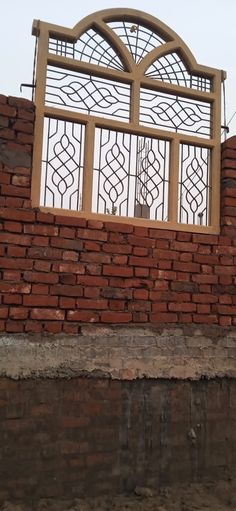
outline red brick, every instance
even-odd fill
[[[10,243],[17,245],[30,246],[31,244],[31,237],[20,234],[22,235],[17,234],[0,232],[0,242],[8,244],[12,244]]]
[[[22,320],[27,319],[28,315],[28,308],[20,307],[10,307],[9,316],[11,319]]]
[[[47,225],[49,224],[44,225],[40,224],[29,224],[24,226],[24,233],[29,234],[39,235],[44,236],[58,236],[58,228],[52,225]]]
[[[177,303],[169,303],[168,307],[169,309],[169,311],[180,312],[195,312],[196,310],[196,304],[194,303],[179,302]]]
[[[218,277],[217,275],[207,274],[193,274],[192,277],[193,282],[195,282],[199,284],[217,284],[218,282]]]
[[[63,215],[56,215],[55,218],[55,223],[61,225],[66,225],[72,227],[86,227],[86,223],[87,223],[85,219],[80,217],[67,216]]]
[[[125,255],[116,255],[112,257],[112,263],[114,264],[123,265],[127,264],[128,260],[128,257]]]
[[[36,221],[39,222],[49,224],[54,224],[55,219],[55,215],[54,215],[50,213],[46,213],[39,211],[37,211],[36,214]]]
[[[25,324],[25,332],[38,333],[42,331],[42,325],[37,321],[35,321],[27,320]]]
[[[34,138],[33,134],[28,134],[20,132],[17,132],[17,141],[18,141],[24,144],[32,144],[33,146]]]
[[[3,280],[14,281],[20,281],[21,279],[21,272],[14,270],[7,270],[3,272]]]
[[[143,268],[136,267],[134,268],[135,276],[140,277],[148,277],[150,272],[149,268],[141,267]]]
[[[101,322],[104,323],[115,323],[113,324],[120,323],[128,323],[132,321],[132,316],[131,312],[121,312],[111,311],[101,312]]]
[[[144,323],[148,321],[148,314],[147,314],[143,312],[133,312],[132,317],[132,321],[135,323]]]
[[[218,244],[218,237],[217,235],[205,234],[195,234],[195,232],[192,236],[193,238],[193,242],[196,243],[211,245],[212,244]]]
[[[92,311],[81,311],[75,310],[77,311],[68,311],[67,316],[67,320],[72,321],[87,322],[91,323],[98,322],[99,320],[99,315],[96,313]]]
[[[16,137],[15,136],[14,130],[8,128],[2,129],[1,127],[0,135],[1,139],[5,139],[12,140]],[[0,128],[1,126],[1,121],[0,123]]]
[[[89,299],[85,299],[79,298],[76,303],[76,304],[79,309],[83,309],[87,310],[92,309],[99,310],[103,310],[108,308],[108,301],[105,299],[93,299],[95,300]]]
[[[28,222],[33,222],[35,218],[35,213],[32,211],[27,211],[11,208],[6,208],[0,208],[0,218],[3,218],[7,220],[19,221]]]
[[[175,231],[171,231],[159,229],[150,229],[149,233],[150,237],[156,238],[163,239],[173,240],[176,239],[176,233]]]
[[[23,298],[23,304],[24,306],[41,307],[57,307],[58,305],[58,297],[54,296],[37,295],[33,294],[31,295],[25,295]]]
[[[136,246],[138,247],[133,247],[133,255],[138,256],[144,256],[144,257],[148,255],[148,248],[142,247],[140,247]]]
[[[126,302],[121,300],[109,300],[109,310],[112,310],[121,311],[125,310]],[[91,291],[91,288],[90,289]]]
[[[44,324],[44,330],[51,333],[58,333],[62,332],[63,323],[59,321],[58,322],[54,321],[46,321]]]
[[[93,241],[86,241],[85,239],[84,244],[84,249],[87,251],[94,251],[92,252],[98,251],[98,253],[101,249],[102,245],[100,243]],[[106,246],[105,244],[104,247]]]
[[[171,249],[183,252],[196,252],[198,248],[198,244],[196,243],[177,241],[172,241],[170,245],[170,247]]]
[[[49,245],[49,237],[43,236],[33,236],[32,239],[32,246],[41,247],[48,247]]]
[[[168,260],[165,260],[161,261],[161,259],[158,263],[158,266],[159,270],[171,270],[172,268],[172,262]]]
[[[215,273],[218,275],[235,275],[236,273],[236,267],[234,266],[220,266],[216,265],[214,268]]]
[[[15,295],[9,294],[5,294],[3,297],[4,304],[14,305],[18,305],[22,304],[22,299],[23,299],[22,295],[14,294]]]
[[[213,324],[217,323],[217,316],[215,315],[205,314],[207,315],[199,314],[193,314],[193,321],[194,323]]]
[[[75,298],[67,297],[60,297],[59,302],[59,306],[60,308],[71,309],[75,308],[76,304],[76,302]],[[57,297],[56,300],[58,300]]]
[[[44,284],[33,284],[32,287],[32,294],[36,294],[48,295],[49,291],[49,286]]]
[[[54,248],[48,247],[34,247],[29,249],[28,254],[29,257],[43,259],[51,259],[49,260],[57,259],[61,259],[62,251]]]
[[[77,283],[81,285],[97,287],[102,287],[104,288],[108,286],[108,279],[103,277],[96,276],[90,275],[79,275],[77,278]]]
[[[152,303],[152,309],[151,307],[152,312],[167,312],[168,308],[167,310],[167,304],[166,302],[163,302],[159,303]]]
[[[8,256],[12,256],[17,258],[20,257],[20,258],[25,256],[26,252],[26,248],[22,247],[12,246],[8,246],[7,248],[7,252]]]
[[[149,291],[145,289],[135,289],[133,293],[133,298],[136,299],[147,300],[149,295]]]
[[[109,287],[102,289],[101,294],[103,297],[111,299],[118,299],[127,300],[132,299],[133,295],[133,293],[132,289],[121,288],[109,286]]]
[[[10,175],[7,174],[2,171],[0,174],[0,184],[10,184]]]
[[[58,282],[59,278],[57,274],[53,273],[43,273],[31,271],[25,271],[24,274],[24,280],[27,282],[40,283],[51,284],[55,284]]]
[[[65,317],[65,312],[59,309],[54,309],[56,308],[51,309],[43,308],[33,308],[31,311],[31,319],[48,320],[59,321],[63,321]]]
[[[227,305],[223,305],[219,304],[217,309],[219,314],[228,315],[236,315],[236,306]]]
[[[231,326],[232,324],[232,320],[231,316],[220,316],[219,319],[219,325],[224,327]]]
[[[211,306],[207,304],[197,304],[197,313],[200,314],[210,314],[211,310]]]
[[[33,261],[29,259],[16,258],[18,259],[7,257],[5,258],[0,258],[0,267],[5,269],[15,269],[17,266],[17,270],[23,270],[32,269],[33,263]]]
[[[63,322],[63,332],[73,335],[78,334],[80,328],[77,323],[69,323]]]
[[[134,226],[134,234],[138,236],[145,237],[149,237],[149,229],[148,227],[140,226]]]
[[[137,246],[148,248],[154,248],[156,243],[156,240],[151,238],[137,236],[133,235],[129,235],[128,238],[128,243],[130,244],[139,247]]]
[[[178,321],[178,317],[176,313],[168,312],[167,313],[163,312],[160,312],[156,313],[156,312],[150,314],[150,322],[155,323],[177,323]]]
[[[8,117],[16,117],[16,112],[17,114],[16,108],[13,108],[15,107],[0,103],[0,115],[2,115]]]
[[[74,228],[65,227],[61,227],[59,231],[59,236],[63,238],[70,239],[74,239],[76,234],[76,229]]]
[[[176,280],[176,272],[172,271],[164,270],[157,270],[155,274],[154,271],[156,270],[151,270],[151,277],[159,279],[168,280]]]
[[[53,271],[61,273],[67,273],[80,274],[84,274],[85,272],[85,265],[78,262],[67,262],[60,263],[58,262],[53,264]]]
[[[11,320],[8,320],[6,323],[6,332],[13,333],[20,333],[24,331],[24,326],[23,322]]]
[[[139,300],[135,301],[129,301],[128,306],[128,310],[134,312],[132,311],[141,312],[149,312],[151,309],[151,302],[150,302],[146,300]]]
[[[157,267],[158,263],[156,258],[146,257],[142,257],[130,256],[129,261],[129,263],[130,265],[142,267],[142,266],[147,267]]]
[[[87,225],[88,223],[88,228],[95,229],[99,229],[99,230],[103,229],[104,225],[104,223],[102,221],[90,219],[89,221],[88,219]]]
[[[200,303],[217,303],[218,301],[218,297],[217,295],[213,295],[205,293],[206,294],[202,293],[203,294],[193,294],[192,297],[193,302]]]
[[[50,261],[40,260],[36,260],[34,263],[34,270],[38,271],[49,272],[51,268],[51,263]]]
[[[22,224],[18,222],[9,221],[5,221],[7,222],[4,222],[4,230],[12,232],[18,232],[18,233],[22,232]]]
[[[133,231],[133,226],[129,224],[118,223],[112,222],[105,222],[104,224],[107,231],[117,232],[124,233],[132,233]]]
[[[80,259],[81,261],[91,263],[89,262],[101,264],[104,263],[109,264],[111,261],[111,257],[110,255],[99,252],[82,252],[80,256]]]
[[[128,245],[121,244],[121,245],[114,243],[104,243],[102,247],[102,250],[105,252],[116,254],[131,254],[132,252],[132,247]]]
[[[69,296],[76,297],[81,296],[82,291],[82,287],[78,285],[59,285],[61,284],[57,285],[51,286],[50,293],[52,295],[65,296],[65,297]]]
[[[31,290],[31,286],[30,284],[22,283],[16,283],[0,282],[0,291],[3,293],[16,293],[16,294],[20,293],[25,294],[29,294]]]
[[[23,187],[29,187],[31,182],[29,176],[19,175],[13,175],[12,180],[12,184],[16,186]]]
[[[80,239],[104,241],[107,241],[108,234],[106,232],[98,230],[86,229],[80,229],[80,227],[77,231],[77,237]]]
[[[164,259],[165,260],[171,261],[174,260],[178,260],[179,258],[179,253],[175,251],[171,250],[155,249],[154,251],[153,249],[153,254],[158,260],[159,261]]]
[[[129,266],[118,266],[104,265],[103,268],[103,275],[117,276],[120,277],[132,277],[133,275],[133,268]]]
[[[200,265],[199,263],[174,261],[173,264],[173,269],[178,271],[195,273],[198,272],[200,272]]]
[[[192,233],[182,232],[177,232],[177,240],[183,242],[190,242],[192,238]]]
[[[8,307],[0,307],[0,317],[1,319],[5,319],[8,318]]]
[[[86,287],[83,292],[84,298],[89,298],[96,299],[100,298],[100,289],[95,287]]]
[[[74,251],[64,251],[62,254],[62,259],[66,261],[78,261],[78,253]]]
[[[13,127],[16,131],[20,131],[24,133],[33,134],[34,128],[34,124],[28,121],[20,120],[16,120],[16,122],[14,122]]]
[[[187,262],[191,262],[193,260],[194,254],[190,253],[181,253],[179,256],[179,260],[182,261]]]
[[[7,184],[3,184],[1,188],[1,191],[2,195],[11,196],[15,197],[30,198],[30,188],[14,186],[14,185]]]

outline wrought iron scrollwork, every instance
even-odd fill
[[[168,190],[169,182],[168,170],[169,166],[169,142],[147,137],[143,137],[120,132],[96,128],[96,149],[94,164],[93,197],[93,212],[133,217],[140,217],[163,220],[167,219]]]
[[[49,52],[55,54],[81,61],[88,62],[99,66],[103,66],[111,69],[124,70],[124,67],[119,56],[108,41],[101,35],[92,28],[85,32],[74,44],[56,39],[50,38],[49,43]]]
[[[42,166],[41,205],[76,210],[80,210],[82,207],[83,166],[84,150],[84,140],[85,128],[83,125],[55,119],[45,118],[45,134],[43,151]]]
[[[47,73],[46,92],[46,104],[51,105],[56,105],[62,108],[67,108],[79,111],[84,111],[88,114],[97,114],[95,115],[111,118],[117,118],[127,122],[130,116],[130,86],[127,84],[122,84],[111,80],[95,77],[87,74],[75,73],[68,70],[62,70],[48,65]]]
[[[140,100],[140,120],[141,124],[150,124],[155,125],[164,129],[181,133],[193,133],[198,136],[209,137],[211,133],[211,105],[205,102],[194,100],[171,94],[159,93],[145,89],[141,89]]]
[[[210,158],[210,149],[206,148],[182,144],[181,147],[180,170],[179,197],[179,221],[187,224],[204,225],[208,225],[209,218],[209,201],[210,185],[209,180]]]
[[[145,74],[147,77],[178,85],[180,86],[192,88],[200,91],[209,92],[212,90],[212,81],[210,78],[200,75],[195,75],[189,72],[186,67],[182,59],[178,53],[174,52],[161,57],[156,60],[152,64],[147,70]]]
[[[134,61],[138,64],[145,56],[148,53],[155,48],[167,42],[159,34],[152,30],[142,25],[134,23],[127,21],[108,22],[108,26],[113,29],[128,49],[133,57]]]

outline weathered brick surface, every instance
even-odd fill
[[[132,493],[136,486],[152,487],[157,490],[172,483],[200,482],[220,477],[224,479],[232,476],[236,460],[236,431],[234,426],[236,419],[236,380],[193,382],[189,381],[137,380],[133,382],[91,378],[79,378],[59,380],[28,380],[14,381],[2,377],[0,381],[0,400],[1,420],[0,424],[1,478],[1,495],[6,500],[21,499],[31,504],[33,499],[45,498],[84,497],[102,494]]]
[[[17,330],[29,332],[29,326],[38,324],[38,331],[48,330],[52,320],[52,329],[71,332],[72,317],[78,331],[81,322],[118,323],[137,322],[152,323],[169,322],[216,323],[227,326],[235,323],[236,294],[235,290],[236,274],[236,136],[222,144],[221,231],[219,235],[178,232],[97,220],[89,220],[45,213],[30,207],[31,177],[31,163],[33,144],[34,104],[24,99],[1,96],[0,113],[0,226],[1,307],[12,304],[21,307],[27,304],[28,314],[27,319],[21,314],[16,318],[3,314],[1,328],[12,328],[15,320]],[[43,318],[43,312],[35,314],[35,307],[52,311]],[[53,319],[53,311],[64,320]],[[46,297],[44,302],[38,295]],[[30,296],[35,296],[31,303]]]

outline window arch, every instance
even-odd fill
[[[67,214],[106,219],[112,216],[112,221],[124,221],[167,228],[217,232],[219,224],[220,111],[220,86],[223,75],[221,71],[198,65],[188,48],[175,32],[158,20],[143,12],[126,9],[111,9],[92,14],[77,24],[72,30],[42,22],[33,22],[33,32],[38,38],[38,51],[35,98],[36,108],[36,129],[33,168],[32,201],[34,206]]]

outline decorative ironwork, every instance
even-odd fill
[[[140,121],[144,126],[149,124],[160,127],[165,130],[174,131],[180,133],[193,133],[198,136],[210,137],[211,132],[211,107],[209,103],[185,98],[180,96],[152,91],[145,89],[141,89],[140,100]]]
[[[84,142],[85,128],[83,125],[61,120],[46,118],[45,120],[41,183],[41,205],[74,210],[80,210],[82,206],[83,170],[84,150]]]
[[[192,146],[183,143],[181,146],[180,168],[179,197],[179,222],[187,224],[204,225],[208,225],[209,221],[209,201],[210,185],[209,181],[210,159],[210,149],[202,147]]]
[[[112,214],[115,222],[121,217],[129,217],[134,224],[161,228],[176,229],[199,232],[219,233],[220,123],[220,86],[225,77],[222,71],[197,64],[190,50],[175,32],[155,18],[135,10],[122,8],[104,10],[89,16],[70,29],[38,21],[34,22],[33,33],[38,39],[37,68],[35,99],[36,108],[35,143],[33,158],[32,197],[33,207],[59,208],[68,209],[67,214],[93,218],[99,215],[101,220]]]
[[[121,84],[112,80],[94,77],[86,74],[74,73],[67,70],[63,70],[49,66],[47,71],[46,92],[46,105],[56,105],[62,108],[80,111],[84,111],[88,114],[95,114],[99,116],[111,118],[117,118],[127,122],[130,116],[130,86],[127,84]]]
[[[148,28],[139,24],[135,24],[132,22],[120,20],[116,22],[112,22],[108,23],[108,26],[113,29],[128,49],[133,57],[134,61],[138,64],[145,56],[148,53],[155,48],[165,43],[166,41],[159,34]]]
[[[88,62],[99,66],[103,66],[111,69],[124,70],[124,67],[119,57],[116,52],[107,40],[92,28],[87,31],[78,39],[76,43],[71,43],[51,38],[49,40],[49,52],[55,54],[85,62]]]
[[[192,88],[201,91],[210,92],[212,89],[212,81],[210,78],[203,76],[199,76],[189,73],[183,61],[177,52],[173,52],[175,53],[170,53],[157,59],[146,71],[145,76],[155,79],[185,87]]]
[[[157,220],[167,220],[169,169],[169,142],[148,137],[143,137],[111,130],[97,128],[95,143],[96,150],[94,158],[93,199],[93,211],[97,213],[110,214],[116,214],[122,216],[147,218]]]

